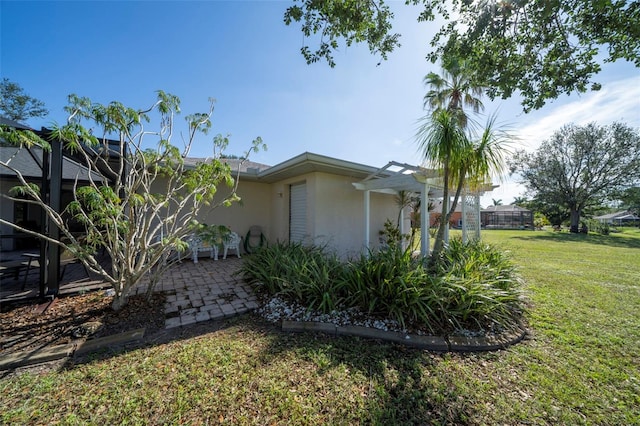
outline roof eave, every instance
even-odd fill
[[[322,172],[352,177],[360,179],[364,178],[378,169],[375,167],[312,153],[306,152],[262,171],[257,174],[259,180],[267,183],[271,183],[313,172]]]

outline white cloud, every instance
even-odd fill
[[[597,92],[591,92],[567,103],[534,113],[530,116],[534,122],[519,129],[516,133],[519,138],[519,144],[529,150],[535,150],[543,140],[547,139],[563,125],[571,123],[581,125],[596,121],[600,125],[609,124],[615,121],[623,121],[634,127],[640,126],[640,76],[633,77],[609,83]]]

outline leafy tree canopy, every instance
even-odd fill
[[[30,96],[25,93],[23,88],[16,83],[11,82],[8,78],[3,78],[0,84],[0,115],[15,121],[22,121],[34,117],[42,117],[47,115],[49,111],[45,108],[45,104],[41,101]]]
[[[438,59],[452,57],[465,58],[472,75],[485,87],[490,98],[508,98],[517,90],[523,97],[522,105],[525,111],[541,108],[547,100],[557,98],[561,93],[584,92],[589,89],[598,90],[601,86],[592,79],[601,69],[601,62],[613,62],[620,59],[630,61],[640,68],[640,1],[608,0],[589,2],[578,0],[552,0],[541,2],[519,0],[489,1],[406,0],[406,4],[423,5],[418,20],[428,22],[441,15],[447,22],[430,42],[432,49],[427,58],[435,63]],[[331,67],[335,66],[333,55],[342,39],[348,46],[355,42],[366,42],[371,52],[387,59],[388,54],[400,45],[400,34],[390,31],[393,14],[383,0],[294,0],[294,5],[287,8],[284,17],[285,23],[301,22],[304,36],[321,35],[315,51],[306,44],[300,49],[308,63],[326,60]]]
[[[635,187],[627,188],[619,194],[616,198],[622,202],[622,206],[630,211],[634,212],[636,215],[640,215],[640,186]]]
[[[561,206],[569,210],[570,214],[572,231],[577,232],[580,218],[585,209],[600,204],[605,200],[610,199],[624,189],[636,185],[640,180],[640,133],[626,124],[616,123],[602,127],[592,123],[585,126],[565,125],[548,140],[544,141],[536,152],[530,153],[518,151],[509,162],[511,172],[521,175],[521,181],[538,201],[545,204]],[[553,220],[549,212],[545,211],[546,215]]]

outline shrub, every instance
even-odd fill
[[[364,255],[344,263],[321,247],[307,247],[300,244],[279,243],[262,249],[245,260],[241,272],[256,290],[281,297],[325,313],[335,309],[356,308],[372,316],[393,319],[403,327],[426,329],[433,333],[449,333],[462,329],[485,330],[500,330],[515,327],[523,313],[519,281],[512,263],[505,254],[494,247],[479,241],[465,244],[455,238],[442,253],[441,259],[435,266],[427,267],[422,259],[416,259],[396,245]]]
[[[551,223],[548,219],[543,213],[539,212],[535,212],[534,215],[534,225],[535,229],[541,229],[545,226],[547,226],[551,225]]]
[[[600,221],[593,219],[591,219],[587,221],[588,227],[591,231],[602,235],[607,235],[611,232],[610,225],[607,223],[601,223]]]
[[[241,269],[241,274],[257,291],[271,295],[278,295],[287,300],[299,302],[305,305],[308,309],[328,312],[336,308],[340,302],[342,292],[340,288],[342,284],[341,276],[343,267],[337,256],[328,253],[324,247],[302,245],[301,243],[288,243],[278,242],[278,243],[260,248],[256,253],[246,258]]]

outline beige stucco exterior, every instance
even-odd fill
[[[322,172],[313,172],[290,177],[276,182],[268,183],[240,179],[237,192],[242,201],[229,207],[220,207],[201,216],[198,220],[204,223],[225,225],[244,237],[252,225],[260,225],[268,242],[289,241],[289,227],[290,191],[291,185],[305,183],[307,194],[307,231],[306,242],[324,245],[337,252],[341,257],[360,253],[364,247],[364,192],[356,189],[352,184],[361,179]],[[378,245],[378,232],[382,229],[386,219],[396,220],[398,212],[393,195],[387,194],[371,193],[371,201],[370,234],[369,239],[374,247]]]
[[[228,207],[220,206],[202,211],[197,220],[202,223],[227,226],[244,238],[252,226],[260,226],[267,242],[289,241],[290,223],[290,194],[292,185],[305,183],[306,199],[306,229],[304,242],[324,245],[344,257],[361,253],[365,248],[365,241],[369,241],[369,249],[379,245],[379,233],[388,218],[395,223],[399,214],[394,194],[368,191],[370,201],[368,238],[365,238],[365,191],[357,189],[354,185],[379,169],[373,167],[309,153],[305,153],[272,167],[264,166],[260,169],[245,167],[239,175],[237,193],[241,200]],[[3,202],[1,208],[2,217],[13,221],[13,203]],[[151,191],[160,193],[165,185],[161,178],[153,184]],[[217,200],[223,200],[229,193],[229,188],[220,187]],[[4,178],[0,185],[0,191],[8,193],[8,182]],[[67,190],[64,205],[71,201],[72,194]],[[7,243],[3,242],[3,249],[10,249]],[[2,233],[11,231],[3,226]]]

